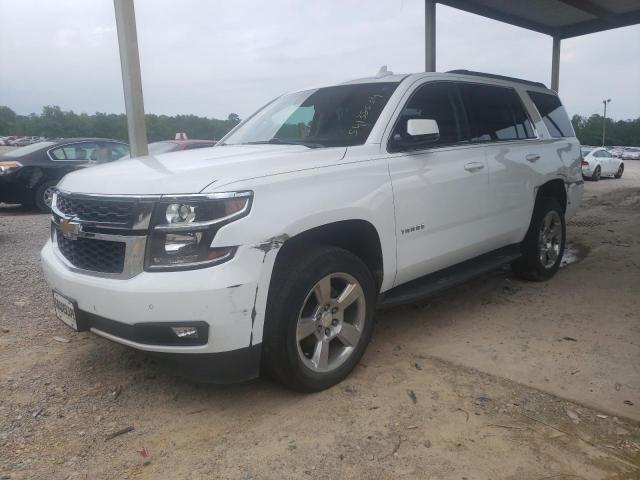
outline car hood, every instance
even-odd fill
[[[125,159],[73,172],[65,176],[57,186],[62,190],[79,193],[108,194],[122,195],[133,194],[145,195],[154,194],[177,194],[198,193],[211,184],[216,188],[237,181],[302,170],[318,168],[334,164],[342,159],[346,151],[345,147],[311,149],[305,146],[293,145],[229,145],[188,151],[173,152],[159,155]]]

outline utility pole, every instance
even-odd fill
[[[611,101],[610,97],[609,99],[603,100],[604,110],[603,120],[602,141],[602,145],[604,148],[605,144],[606,122],[606,118],[607,104],[611,102]]]

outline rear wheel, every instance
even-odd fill
[[[617,179],[621,178],[623,174],[624,170],[624,165],[625,164],[621,163],[615,175],[613,176]]]
[[[601,170],[600,166],[597,166],[594,172],[591,177],[591,180],[594,181],[599,181],[599,180],[601,177]]]
[[[557,200],[546,197],[538,198],[532,217],[529,229],[521,246],[522,252],[522,257],[515,261],[512,266],[517,275],[527,280],[540,281],[550,278],[557,272],[561,261],[565,246],[566,228],[563,210]]]
[[[277,380],[293,389],[308,392],[320,391],[338,383],[348,375],[361,358],[371,337],[376,296],[375,282],[367,266],[357,257],[348,251],[335,247],[319,246],[309,251],[283,252],[285,258],[278,261],[271,281],[263,341],[263,363],[265,370]]]
[[[59,181],[56,180],[48,180],[41,183],[35,191],[34,198],[34,204],[40,211],[45,212],[50,212],[52,203],[53,195],[55,191],[55,187]]]

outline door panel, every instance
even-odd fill
[[[434,119],[438,126],[439,138],[414,149],[394,154],[389,160],[389,169],[394,192],[397,245],[397,285],[485,252],[483,242],[490,234],[486,227],[488,208],[488,172],[483,145],[471,145],[464,109],[455,83],[435,81],[416,86],[399,115],[391,135],[390,149],[394,151],[417,140],[407,133],[407,122],[411,119]]]
[[[397,269],[396,284],[400,284],[480,254],[486,251],[486,240],[492,235],[487,221],[488,207],[488,179],[484,145],[435,149],[422,152],[395,156],[389,159],[389,168],[394,192],[397,244]],[[469,171],[464,166],[475,163],[483,166]]]
[[[536,142],[515,142],[488,145],[486,152],[489,173],[490,223],[493,234],[492,239],[496,248],[521,241],[529,226],[535,197],[533,184],[536,178],[534,167],[545,162],[545,155],[543,151],[547,147]]]

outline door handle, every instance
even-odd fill
[[[530,162],[534,162],[540,159],[540,155],[536,154],[529,154],[525,156],[526,160]]]
[[[484,168],[484,164],[480,162],[471,162],[464,165],[464,169],[469,172],[473,172]]]

